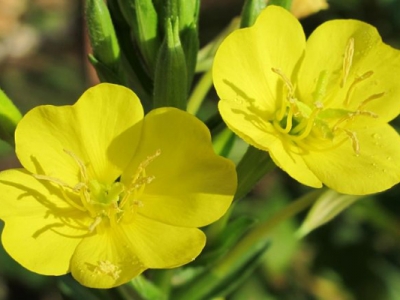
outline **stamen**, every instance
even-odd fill
[[[348,106],[350,101],[350,96],[352,93],[356,85],[361,82],[367,79],[373,75],[374,73],[373,71],[369,71],[358,77],[356,77],[350,86],[346,94],[344,105]]]
[[[126,190],[124,195],[122,199],[118,205],[122,208],[126,203],[132,194],[132,193],[136,191],[140,193],[141,193],[140,189],[143,189],[145,185],[151,183],[155,178],[155,176],[145,176],[145,168],[161,154],[161,150],[159,148],[155,153],[155,154],[149,156],[141,163],[139,165],[136,172],[133,176],[130,184]]]
[[[294,87],[291,82],[285,74],[278,68],[271,68],[272,71],[281,77],[288,91],[288,96],[287,94],[286,100],[291,101],[289,100],[294,99]],[[282,98],[282,102],[280,106],[280,108],[276,116],[276,118],[279,122],[284,118],[286,111],[287,106],[285,102],[284,98]]]
[[[82,160],[75,154],[73,152],[66,149],[63,149],[65,153],[66,153],[72,157],[78,165],[79,167],[83,182],[87,183],[88,179],[86,168],[86,167]]]
[[[271,70],[275,73],[279,75],[284,82],[287,88],[289,93],[288,98],[293,98],[294,92],[294,88],[291,82],[285,74],[278,68],[271,68]]]
[[[101,216],[97,216],[93,222],[89,227],[88,230],[91,232],[93,232],[96,227],[100,224],[102,220]]]
[[[354,54],[354,38],[352,37],[350,38],[345,50],[343,64],[342,72],[343,76],[340,85],[340,87],[343,88],[346,83],[350,70],[351,67]]]
[[[381,92],[383,93],[374,94],[367,98],[366,100],[362,101],[358,108],[358,110],[360,110],[367,104],[373,100],[379,99],[380,98],[384,96],[385,92]]]
[[[71,190],[74,192],[76,192],[74,188],[73,188],[61,180],[56,178],[44,175],[36,174],[32,174],[33,176],[34,177],[39,180],[42,180],[54,183],[62,187],[61,189],[60,189],[65,199],[64,200],[70,205],[82,211],[86,211],[86,209],[82,206],[78,204],[74,201],[67,195],[65,190],[62,188],[66,188]]]
[[[302,121],[306,120],[307,124],[303,132],[299,135],[298,136],[294,135],[290,135],[291,138],[296,141],[299,140],[301,140],[307,137],[310,133],[314,125],[314,122],[318,113],[322,110],[322,107],[316,107],[311,114],[308,119],[305,119]],[[299,126],[301,124],[300,122]],[[296,129],[295,127],[294,131]]]
[[[74,190],[73,188],[66,183],[61,180],[60,179],[45,175],[36,174],[32,174],[36,179],[41,180],[48,181],[56,184],[62,187],[64,187],[69,189]]]

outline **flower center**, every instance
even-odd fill
[[[63,182],[62,180],[44,175],[33,174],[33,176],[38,179],[52,182],[61,187],[61,190],[67,203],[76,208],[82,211],[86,211],[93,220],[91,224],[89,224],[87,228],[89,232],[93,232],[95,229],[99,232],[103,231],[106,226],[115,226],[122,221],[131,221],[135,213],[139,207],[143,206],[140,197],[144,190],[146,185],[151,183],[156,178],[153,176],[147,176],[145,170],[148,165],[162,153],[159,149],[152,155],[147,157],[138,167],[128,184],[124,184],[118,180],[110,184],[104,184],[95,179],[89,179],[86,167],[82,160],[72,152],[68,150],[63,150],[79,165],[80,177],[80,182],[73,187]]]
[[[361,102],[355,110],[349,110],[348,108],[351,103],[353,93],[358,85],[367,80],[373,76],[374,72],[370,71],[355,77],[352,83],[346,85],[350,76],[350,71],[353,63],[354,47],[354,38],[350,38],[344,53],[343,64],[339,84],[340,89],[344,89],[347,85],[347,90],[343,101],[342,108],[328,108],[329,102],[325,100],[329,81],[328,74],[326,70],[321,71],[316,82],[315,90],[312,94],[313,101],[311,106],[299,100],[296,96],[296,92],[295,87],[287,76],[278,68],[271,69],[283,82],[284,96],[281,97],[281,102],[271,121],[275,129],[293,143],[303,150],[308,151],[327,151],[338,147],[347,141],[351,142],[352,148],[355,154],[359,155],[360,151],[360,147],[356,132],[350,129],[349,126],[356,118],[363,117],[368,117],[377,118],[378,116],[374,113],[365,109],[365,106],[370,102],[384,96],[384,93],[373,94]]]

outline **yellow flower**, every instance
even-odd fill
[[[230,206],[236,186],[236,176],[233,163],[213,153],[209,133],[205,125],[189,114],[174,108],[161,108],[152,111],[143,118],[143,109],[136,95],[130,90],[120,86],[108,84],[101,84],[86,91],[74,106],[41,106],[33,109],[21,120],[16,129],[16,153],[24,169],[13,169],[0,173],[0,218],[6,222],[1,238],[5,249],[18,262],[31,271],[47,275],[59,275],[71,272],[74,278],[84,285],[99,288],[108,288],[125,283],[148,268],[170,268],[186,264],[198,256],[205,244],[205,236],[197,227],[205,226],[221,217]]]
[[[400,52],[384,44],[375,28],[365,23],[354,20],[335,20],[324,23],[314,31],[306,42],[303,30],[296,18],[280,7],[270,6],[263,11],[253,27],[237,30],[227,37],[216,54],[213,70],[214,85],[220,98],[219,110],[228,127],[247,142],[255,147],[269,152],[274,162],[291,176],[305,185],[320,187],[324,184],[342,193],[351,194],[366,194],[386,190],[400,181],[400,137],[388,123],[398,115],[400,110]]]

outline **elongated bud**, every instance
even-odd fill
[[[242,10],[240,27],[243,28],[252,26],[255,22],[257,18],[260,13],[266,6],[266,1],[264,0],[246,0]]]
[[[200,2],[199,0],[172,0],[170,1],[175,2],[175,6],[177,7],[177,15],[179,18],[179,26],[180,32],[184,31],[187,28],[193,26],[193,24],[197,25],[198,21],[199,10]]]
[[[22,116],[20,112],[13,103],[0,88],[0,138],[5,141],[12,145],[14,144],[14,132],[17,124]]]
[[[166,20],[166,31],[164,40],[161,46],[157,61],[154,85],[154,107],[173,106],[185,110],[187,97],[187,70],[184,52],[181,43],[179,35],[179,25],[178,20],[171,20],[170,18]]]
[[[153,76],[158,52],[161,43],[158,28],[158,16],[154,6],[152,0],[118,0],[121,11],[130,27],[136,43],[147,66],[150,75]]]
[[[104,81],[121,84],[125,81],[120,70],[120,50],[110,14],[104,0],[86,0],[85,13],[91,46],[94,54],[88,58],[95,68],[101,81]]]
[[[86,19],[89,33],[89,37],[92,47],[94,57],[99,61],[112,69],[114,69],[120,58],[120,52],[115,32],[108,9],[103,0],[87,0],[85,10]]]

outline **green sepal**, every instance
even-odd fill
[[[223,257],[236,243],[243,235],[246,232],[256,224],[256,219],[246,216],[242,216],[227,224],[221,233],[214,239],[214,243],[210,244],[208,243],[202,254],[192,263],[192,266],[211,266]],[[205,231],[207,235],[207,228]]]
[[[240,27],[243,28],[252,26],[255,22],[257,18],[260,13],[266,6],[266,1],[264,0],[246,0],[246,1],[243,7],[241,15],[241,20]]]
[[[275,5],[280,6],[288,10],[292,9],[291,8],[292,2],[292,0],[270,0],[269,2],[268,0],[268,5]]]
[[[154,107],[160,107],[171,106],[186,110],[187,93],[187,70],[185,56],[181,43],[179,35],[179,20],[166,19],[166,32],[165,37],[160,49],[157,61],[154,83]]]
[[[0,138],[5,141],[11,145],[14,145],[14,134],[16,126],[19,121],[22,117],[21,113],[18,109],[3,91],[0,88]]]
[[[150,281],[146,279],[143,275],[139,275],[132,279],[129,284],[131,285],[140,296],[143,300],[166,300],[167,298],[159,288]]]
[[[345,209],[355,202],[364,196],[347,195],[341,194],[335,191],[331,190],[327,190],[322,194],[317,196],[316,201],[310,210],[306,218],[298,231],[296,235],[299,237],[303,237],[312,231],[333,219],[335,217]]]
[[[152,0],[118,0],[121,11],[130,27],[135,41],[146,63],[150,76],[153,77],[158,53],[161,42],[160,35],[158,29],[158,16]]]
[[[254,186],[262,177],[276,167],[274,163],[267,152],[258,149],[252,146],[249,146],[246,152],[237,166],[236,169],[238,177],[238,186],[237,191],[235,195],[236,200],[241,198],[245,196]]]
[[[89,53],[88,58],[90,62],[93,66],[94,67],[101,82],[106,82],[124,85],[126,84],[124,79],[120,76],[113,70],[101,62],[95,57]]]
[[[120,70],[120,49],[110,14],[104,0],[87,0],[85,6],[85,13],[89,36],[89,37],[93,52],[93,56],[100,62],[115,73],[118,77]]]
[[[206,268],[201,274],[185,285],[173,291],[171,295],[171,299],[178,300],[188,299],[195,300],[201,300],[212,299],[215,297],[223,297],[227,295],[245,280],[261,262],[264,254],[270,244],[268,239],[261,239],[247,252],[240,256],[236,256],[228,262],[221,260],[209,268]]]

